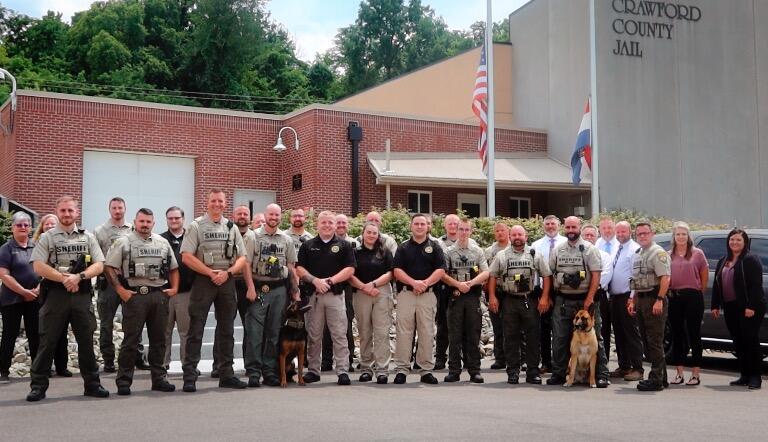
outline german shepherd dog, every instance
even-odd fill
[[[591,313],[586,310],[579,310],[576,314],[573,321],[573,336],[571,342],[570,349],[571,355],[569,363],[569,372],[566,380],[565,387],[570,387],[575,382],[584,383],[588,380],[589,384],[592,388],[596,388],[596,367],[598,348],[597,336],[594,327],[595,322]]]
[[[280,382],[281,387],[287,387],[288,381],[288,372],[291,368],[290,362],[294,357],[298,358],[298,381],[299,385],[305,385],[303,378],[303,371],[306,352],[306,342],[307,332],[303,313],[307,310],[301,307],[301,303],[296,301],[291,301],[286,308],[286,319],[280,331],[279,340],[280,353],[279,358]]]

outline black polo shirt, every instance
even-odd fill
[[[10,275],[25,289],[33,289],[39,284],[40,280],[39,276],[34,272],[33,266],[30,260],[34,245],[33,241],[29,240],[27,247],[22,247],[11,237],[0,249],[0,267],[7,269]],[[25,300],[5,285],[0,288],[0,305],[4,306],[24,302]]]
[[[393,267],[399,268],[415,280],[425,280],[436,270],[446,268],[444,254],[442,248],[437,242],[432,240],[427,237],[424,242],[420,243],[415,242],[412,238],[402,243],[398,248],[394,258]]]
[[[393,258],[391,252],[382,245],[378,252],[364,246],[364,245],[355,249],[355,257],[357,265],[355,272],[355,276],[363,283],[369,283],[384,274],[391,271],[393,267]]]
[[[195,274],[190,268],[183,264],[180,252],[180,246],[183,241],[186,230],[178,238],[169,230],[160,235],[169,242],[173,251],[179,267],[179,287],[178,291],[182,293],[190,291],[191,289]]]
[[[299,251],[297,265],[302,267],[315,277],[323,279],[331,277],[346,267],[356,267],[354,251],[350,243],[341,239],[334,235],[332,239],[326,243],[318,235],[302,243]]]

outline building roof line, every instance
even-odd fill
[[[333,105],[316,103],[310,104],[283,115],[279,115],[224,109],[199,107],[139,101],[128,100],[105,97],[99,97],[43,91],[27,90],[19,90],[17,95],[22,96],[76,101],[161,110],[174,111],[198,114],[253,119],[273,120],[284,124],[288,120],[314,110],[318,110],[357,114],[363,116],[378,116],[388,118],[393,118],[477,127],[477,124],[461,120],[433,118],[404,114],[349,108]],[[529,128],[520,128],[509,126],[499,126],[495,128],[505,130],[547,134],[546,130]],[[7,100],[0,109],[6,106],[9,100]]]

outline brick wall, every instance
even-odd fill
[[[385,206],[385,187],[377,185],[366,159],[367,152],[383,152],[385,139],[390,138],[392,151],[461,152],[475,150],[478,133],[476,126],[353,113],[313,107],[283,119],[245,115],[225,115],[145,106],[122,102],[81,100],[59,95],[35,96],[21,94],[14,135],[3,139],[0,191],[39,212],[50,212],[53,208],[53,201],[64,192],[82,196],[82,151],[92,149],[161,154],[191,155],[195,157],[195,186],[196,216],[203,212],[206,193],[212,187],[221,187],[231,196],[234,189],[274,190],[282,208],[309,207],[349,212],[351,204],[351,148],[347,136],[348,121],[357,121],[363,129],[359,163],[360,177],[360,210]],[[497,130],[497,151],[546,151],[546,134],[533,132]],[[455,189],[435,189],[435,212],[455,210]],[[279,155],[273,151],[279,129],[289,125],[298,131],[301,150],[295,151],[292,131],[283,131],[283,142],[289,148]],[[298,191],[292,191],[292,176],[302,174],[303,188]],[[393,201],[405,203],[405,195],[396,196],[393,190]],[[14,160],[25,168],[14,167]]]
[[[15,187],[16,151],[16,130],[7,135],[3,130],[0,134],[2,137],[2,144],[0,144],[0,194],[11,197],[13,196]],[[10,125],[11,109],[9,100],[0,112],[0,118],[4,126],[8,129]]]

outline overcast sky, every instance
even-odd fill
[[[297,47],[297,56],[310,62],[318,52],[323,52],[332,47],[338,28],[347,26],[355,21],[360,0],[269,0],[267,6],[273,19],[283,25],[291,35]],[[470,24],[486,17],[486,0],[422,0],[422,4],[431,6],[438,16],[442,16],[451,29],[468,29]],[[92,2],[91,0],[6,0],[2,2],[7,8],[35,17],[40,17],[49,10],[61,12],[67,22],[75,12],[87,9]],[[493,21],[499,21],[530,0],[493,0]]]

